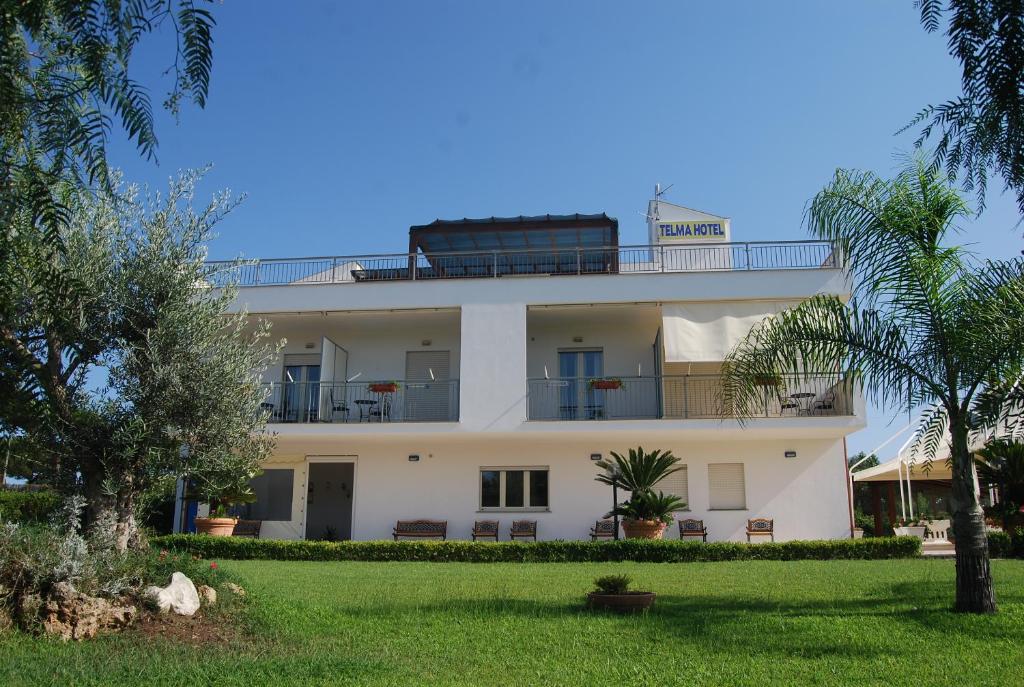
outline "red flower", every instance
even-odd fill
[[[213,569],[217,569],[218,567],[217,563],[215,562],[211,562],[210,564],[210,568]]]

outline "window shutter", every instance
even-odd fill
[[[740,510],[746,508],[745,491],[744,466],[742,463],[720,463],[708,465],[709,485],[709,506],[711,510]]]
[[[681,466],[681,469],[669,475],[656,485],[655,490],[676,496],[689,506],[688,485],[688,471],[687,466]]]

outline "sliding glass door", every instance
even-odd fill
[[[590,380],[603,376],[603,352],[599,350],[574,350],[570,351],[559,351],[559,376],[562,383],[560,402],[560,416],[562,420],[591,419],[601,419],[604,415],[604,391],[591,389]]]
[[[320,365],[285,365],[284,370],[282,405],[282,419],[286,422],[309,422],[318,420],[319,410],[319,399]]]

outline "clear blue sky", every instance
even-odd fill
[[[704,4],[673,2],[243,2],[230,0],[213,8],[218,22],[210,100],[206,109],[186,108],[179,123],[161,113],[159,166],[141,159],[121,141],[113,142],[112,159],[132,180],[160,186],[178,169],[213,163],[202,192],[228,188],[248,195],[244,204],[223,223],[210,257],[273,257],[405,251],[409,226],[439,218],[603,211],[619,219],[623,243],[645,243],[643,211],[655,183],[674,184],[666,199],[731,217],[734,240],[803,239],[803,205],[842,166],[891,173],[895,152],[911,150],[913,135],[893,136],[921,107],[959,93],[959,65],[946,53],[944,37],[923,32],[911,0],[876,0],[854,3],[797,2]],[[963,226],[962,240],[986,256],[1016,255],[1024,246],[1013,201],[996,187],[984,216]],[[135,77],[150,85],[157,106],[166,89],[155,86],[172,55],[151,42],[140,51]],[[874,447],[906,422],[871,409],[870,428],[850,437],[850,453]]]

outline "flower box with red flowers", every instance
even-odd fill
[[[398,382],[388,382],[386,383],[372,383],[368,385],[368,391],[375,393],[395,393],[398,389]]]

